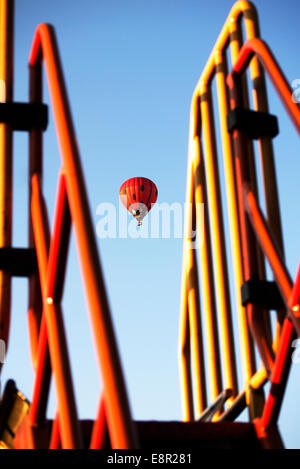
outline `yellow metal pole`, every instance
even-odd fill
[[[10,247],[12,239],[12,139],[13,141],[11,125],[6,124],[0,124],[0,247]],[[11,102],[13,99],[13,28],[14,6],[13,0],[1,0],[0,5],[0,102]],[[11,280],[10,275],[6,272],[0,270],[0,338],[7,343],[9,332],[10,311],[11,301]]]
[[[193,395],[193,386],[191,376],[190,367],[192,361],[193,367],[193,378],[195,390],[195,403],[196,419],[201,413],[207,405],[204,365],[204,359],[200,313],[199,285],[196,255],[193,246],[194,237],[193,230],[193,219],[195,219],[194,194],[194,190],[192,166],[190,157],[188,157],[185,221],[185,227],[183,253],[182,284],[180,316],[179,347],[179,361],[184,420],[194,420]],[[190,122],[191,128],[194,124]]]
[[[216,67],[216,77],[220,122],[224,170],[226,185],[229,226],[231,245],[233,272],[234,274],[236,305],[239,320],[240,340],[242,353],[241,358],[245,384],[255,372],[254,351],[253,344],[248,325],[245,308],[242,305],[240,291],[241,286],[244,281],[243,270],[243,260],[241,250],[240,230],[239,221],[237,199],[237,192],[235,178],[235,170],[233,156],[233,150],[231,137],[227,130],[227,122],[226,117],[229,110],[229,106],[226,83],[227,70],[226,59],[223,53],[218,51],[215,55]]]
[[[199,290],[199,283],[197,261],[196,250],[192,247],[193,242],[191,241],[187,245],[188,266],[189,268],[187,272],[188,288],[188,308],[189,314],[190,334],[192,357],[194,390],[195,412],[196,420],[207,406],[204,359],[201,317],[201,312]],[[193,202],[193,207],[195,211],[195,205]]]
[[[192,387],[191,364],[190,335],[189,320],[189,315],[187,307],[187,294],[186,271],[184,265],[183,272],[184,279],[183,280],[184,286],[182,287],[181,306],[179,328],[179,375],[180,381],[181,399],[183,418],[184,421],[194,421],[193,392]]]
[[[185,214],[183,251],[182,268],[181,292],[180,307],[179,334],[179,368],[180,378],[181,396],[183,416],[183,421],[189,421],[194,420],[193,391],[192,387],[191,366],[190,334],[188,304],[188,269],[187,244],[190,237],[192,223],[191,218],[191,214],[186,209]],[[186,197],[186,206],[189,206],[192,202],[192,177],[190,160],[188,157],[187,172]]]
[[[197,240],[199,256],[201,260],[200,265],[201,293],[202,291],[203,318],[205,329],[205,334],[208,363],[207,365],[208,371],[210,394],[211,402],[215,399],[222,389],[221,366],[219,345],[217,315],[216,310],[214,280],[213,273],[209,225],[204,168],[204,162],[201,156],[201,150],[199,138],[200,120],[199,97],[194,93],[191,106],[189,148],[189,157],[191,161],[194,181],[195,200],[196,208]],[[199,213],[201,207],[203,212]]]
[[[204,183],[204,168],[200,166],[195,171],[195,182],[196,188],[195,197],[196,203],[200,208],[200,204],[204,204],[203,209],[204,210],[203,217],[197,216],[197,223],[198,231],[202,230],[202,239],[199,244],[198,254],[201,261],[200,265],[201,279],[201,285],[203,309],[204,312],[203,317],[205,328],[205,332],[207,356],[208,361],[207,365],[209,381],[210,397],[210,402],[214,401],[222,389],[221,364],[218,331],[217,315],[216,306],[214,280],[213,273],[211,247],[211,243],[208,225],[209,223],[207,204],[205,195],[206,191]],[[199,174],[199,168],[203,174]],[[201,184],[199,180],[202,180]]]
[[[225,386],[232,389],[235,396],[237,392],[237,380],[233,336],[229,287],[228,272],[226,255],[222,207],[220,188],[215,132],[212,105],[211,89],[203,85],[202,90],[200,87],[200,102],[205,158],[205,170],[207,185],[207,189],[211,232],[213,251],[213,260],[218,309],[220,324],[220,333]]]

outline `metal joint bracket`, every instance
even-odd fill
[[[16,248],[2,247],[0,250],[0,269],[9,272],[12,276],[21,277],[28,277],[32,274],[37,271],[37,262],[36,253],[35,249],[31,248]]]
[[[277,310],[285,307],[285,305],[280,292],[277,285],[275,281],[256,280],[252,279],[252,280],[245,281],[241,287],[241,295],[242,305],[245,306],[250,303],[253,304],[258,305],[270,310]]]
[[[236,107],[236,108],[228,112],[227,117],[227,128],[229,133],[231,133],[235,130],[245,131],[250,139],[258,139],[264,137],[268,137],[273,138],[277,136],[279,132],[278,121],[276,116],[264,112],[245,109],[240,107]]]
[[[39,129],[45,131],[47,127],[48,123],[48,106],[42,103],[31,103],[9,102],[0,103],[0,122],[8,124],[12,126],[13,130],[24,131],[29,131],[33,129]]]

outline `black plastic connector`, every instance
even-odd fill
[[[14,248],[2,247],[0,250],[0,269],[9,272],[12,276],[21,277],[28,277],[35,272],[36,272],[38,267],[36,253],[35,249],[31,248]]]
[[[277,136],[279,132],[278,121],[276,116],[266,113],[259,111],[255,111],[238,107],[228,112],[227,117],[227,128],[229,133],[233,133],[233,130],[238,130],[246,132],[249,138],[253,139],[257,139],[268,136],[268,137],[273,138]]]
[[[42,103],[30,103],[8,102],[0,103],[0,122],[8,124],[12,126],[13,130],[24,131],[29,131],[33,129],[39,129],[45,131],[47,127],[48,123],[48,106]]]
[[[258,305],[269,310],[278,310],[284,307],[285,305],[280,292],[276,283],[272,281],[250,280],[241,285],[241,293],[242,305],[246,306],[248,303]]]

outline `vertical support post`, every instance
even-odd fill
[[[192,163],[191,149],[189,145],[187,172],[186,201],[185,213],[184,228],[183,258],[182,263],[181,297],[180,304],[179,340],[179,368],[181,391],[181,396],[183,415],[183,421],[194,421],[194,409],[193,388],[191,372],[191,351],[190,328],[188,302],[188,252],[191,236],[192,238],[192,214],[190,208],[193,202]],[[193,124],[191,121],[194,115],[191,109],[190,132],[192,132]]]
[[[32,359],[35,369],[37,365],[39,334],[42,313],[42,304],[41,287],[38,273],[33,273],[29,278],[28,316],[28,321]],[[29,194],[29,207],[31,203],[32,193],[31,181],[34,174],[37,174],[42,184],[42,165],[43,143],[42,129],[32,129],[29,134],[29,186],[28,190]],[[41,65],[34,68],[30,68],[29,85],[29,99],[31,103],[42,103],[42,70]],[[28,234],[29,248],[35,248],[31,211],[29,211],[28,230]]]
[[[184,421],[194,421],[193,392],[192,387],[191,364],[190,330],[189,323],[189,315],[187,301],[187,278],[185,262],[185,249],[184,247],[183,260],[183,267],[182,278],[180,314],[179,335],[179,348],[178,353],[179,369],[181,393],[181,397],[183,417]]]
[[[281,222],[279,199],[272,141],[270,137],[263,137],[257,141],[258,143],[263,183],[264,197],[268,222],[271,229],[274,234],[276,241],[284,258],[284,253],[283,236]],[[255,110],[268,113],[269,111],[265,75],[264,70],[257,57],[254,57],[250,65],[251,80],[253,85],[252,90],[253,101]],[[277,317],[276,326],[273,343],[273,348],[276,352],[285,315],[285,310],[277,310]],[[258,20],[256,23],[246,22],[246,27],[248,39],[256,38],[260,38],[260,34]],[[268,314],[263,317],[269,321]],[[270,323],[268,326],[270,330]],[[257,200],[257,194],[255,194]]]
[[[227,122],[226,118],[229,107],[229,98],[226,85],[227,67],[226,53],[218,50],[214,58],[216,70],[216,80],[220,120],[220,126],[222,142],[224,171],[226,184],[229,226],[231,242],[232,262],[235,286],[235,292],[236,308],[239,325],[239,336],[241,351],[241,361],[244,385],[247,385],[256,370],[254,348],[253,342],[247,320],[246,311],[242,305],[240,288],[244,281],[243,261],[240,232],[240,224],[238,208],[235,168],[233,155],[234,151],[231,137],[227,130]],[[238,54],[242,41],[240,28],[237,20],[229,22],[231,62],[234,62]]]
[[[217,295],[218,316],[220,328],[221,353],[223,363],[225,388],[230,388],[234,396],[237,395],[237,383],[236,362],[234,348],[232,318],[231,305],[229,287],[227,259],[225,253],[225,240],[221,196],[216,140],[211,89],[209,83],[202,82],[200,86],[200,103],[203,137],[205,160],[205,169],[207,184],[207,192],[208,202],[210,209],[210,221],[213,252],[213,262]],[[214,396],[214,400],[216,399],[221,390]]]
[[[196,420],[207,406],[206,395],[205,370],[204,360],[204,356],[201,319],[201,312],[199,292],[199,286],[197,260],[195,250],[191,246],[187,246],[187,272],[188,292],[187,297],[189,321],[191,354],[193,367],[193,375],[195,404],[195,412]]]
[[[12,156],[13,132],[10,125],[1,123],[0,126],[0,247],[10,247],[12,239]],[[13,99],[13,32],[14,4],[14,0],[0,0],[0,102],[11,102]],[[10,274],[4,271],[0,271],[0,338],[7,343],[8,339],[10,317],[11,295],[11,279]]]
[[[236,257],[233,261],[236,283],[236,297],[238,301],[238,308],[240,336],[241,347],[243,351],[241,357],[243,365],[243,371],[246,388],[247,386],[246,398],[250,420],[260,415],[264,402],[264,393],[263,389],[254,389],[248,384],[256,369],[255,357],[253,340],[248,321],[246,308],[242,306],[241,295],[241,286],[245,280],[244,263],[241,233],[241,224],[240,215],[238,207],[238,198],[237,177],[235,165],[233,142],[227,131],[227,121],[226,123],[226,134],[229,139],[232,147],[232,153],[229,158],[232,166],[232,176],[234,177],[235,205],[235,212],[238,223],[238,227],[234,227],[232,223],[229,224],[231,231],[236,230],[232,237],[239,235],[238,239],[238,245],[232,248],[232,252],[236,251]],[[231,62],[233,65],[236,61],[243,42],[241,26],[237,16],[229,25]],[[247,39],[253,37],[259,34],[258,19],[254,5],[253,7],[251,17],[247,15],[244,17]],[[258,193],[254,153],[254,149],[252,143],[248,142],[248,156],[251,184],[258,198]],[[261,280],[265,279],[265,268],[264,259],[261,250],[257,247],[258,272]],[[248,85],[246,76],[243,76],[241,85],[243,92],[243,104],[247,109],[249,106]],[[270,323],[266,331],[270,337]],[[267,314],[261,313],[266,322]],[[224,151],[224,157],[228,162],[228,156]],[[229,105],[227,105],[225,120],[227,115]],[[218,66],[217,81],[220,74]],[[227,186],[229,181],[226,176]],[[271,342],[268,336],[269,344]]]
[[[203,305],[203,319],[205,331],[207,354],[207,369],[209,380],[210,402],[213,402],[222,390],[222,378],[219,341],[215,283],[213,268],[211,237],[209,227],[209,216],[207,206],[207,192],[204,161],[199,132],[200,126],[200,100],[198,97],[195,101],[195,126],[192,144],[193,144],[193,173],[195,190],[196,220],[199,255],[201,260],[200,265],[201,288]],[[198,208],[203,207],[203,217],[200,216]]]

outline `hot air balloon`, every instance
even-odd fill
[[[137,221],[139,226],[141,225],[143,219],[151,209],[153,204],[156,202],[158,193],[156,185],[150,180],[146,178],[142,177],[136,177],[129,179],[123,183],[120,189],[119,195],[122,202],[125,207],[134,217]]]

